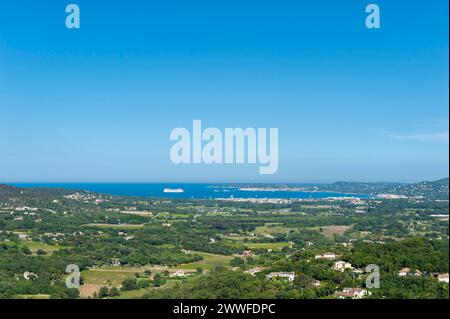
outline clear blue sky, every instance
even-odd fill
[[[6,182],[177,181],[272,181],[301,182],[347,180],[372,181],[411,181],[435,179],[448,176],[448,53],[448,0],[298,1],[193,1],[177,0],[170,1],[18,0],[1,0],[0,6],[0,181]],[[257,166],[193,165],[176,166],[169,161],[170,131],[176,127],[191,127],[193,119],[202,119],[204,126],[225,127],[278,127],[280,136],[278,173],[271,176],[259,176]],[[79,4],[81,11],[81,30],[65,29],[65,6],[71,2]],[[381,30],[365,29],[365,6],[372,2],[381,7]]]

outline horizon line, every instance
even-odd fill
[[[0,181],[0,185],[2,184],[6,185],[11,184],[331,184],[339,182],[358,183],[397,183],[410,184],[424,182],[432,182],[448,178],[448,176],[435,179],[423,179],[411,181],[394,181],[378,180],[374,181],[360,180],[345,180],[343,179],[339,180],[317,181]]]

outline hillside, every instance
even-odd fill
[[[411,197],[423,197],[429,199],[448,200],[449,194],[449,177],[433,181],[426,181],[414,183],[374,183],[352,182],[338,182],[331,184],[318,186],[320,191],[331,191],[347,193],[355,193],[372,195],[374,196],[380,194],[392,194],[403,195]]]
[[[56,196],[68,195],[74,192],[73,190],[64,189],[60,188],[21,188],[3,184],[0,184],[0,199],[4,198],[15,197],[25,197],[42,198],[46,198]]]

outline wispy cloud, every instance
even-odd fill
[[[405,135],[400,134],[388,133],[388,137],[392,139],[399,140],[404,140],[422,142],[444,142],[448,143],[449,141],[449,132],[447,131],[445,132],[432,133],[412,134],[403,134]]]

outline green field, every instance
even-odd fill
[[[5,245],[11,246],[18,245],[20,249],[21,248],[27,246],[31,251],[34,256],[38,252],[36,251],[41,250],[45,252],[49,255],[56,251],[64,249],[69,249],[73,248],[71,246],[53,245],[48,245],[44,243],[31,241],[21,241],[20,243],[10,242],[0,242],[0,244]]]
[[[177,247],[173,244],[163,244],[156,246],[160,248],[173,249]]]
[[[267,234],[271,235],[290,232],[288,231],[293,230],[294,230],[294,228],[290,228],[284,227],[280,224],[278,223],[267,223],[263,226],[260,226],[255,229],[254,233],[257,235],[263,235]]]
[[[283,247],[287,247],[291,246],[291,244],[286,242],[279,242],[275,243],[245,243],[246,246],[251,249],[271,249],[274,251],[281,251]]]
[[[85,284],[101,285],[108,286],[114,286],[119,287],[124,280],[130,277],[134,277],[134,273],[138,272],[137,269],[132,268],[128,269],[124,267],[116,267],[112,270],[101,269],[85,270],[80,273],[83,278]]]
[[[9,241],[0,241],[0,245],[4,245],[10,247],[8,246],[12,246],[17,245],[13,242]]]
[[[327,238],[333,238],[335,234],[336,235],[344,235],[345,232],[350,229],[353,225],[328,225],[330,226],[314,227],[308,229],[310,229],[318,231],[324,236]]]
[[[186,264],[179,265],[173,268],[182,269],[194,269],[201,268],[205,270],[209,270],[214,268],[216,266],[228,266],[230,261],[233,257],[231,256],[227,256],[207,253],[203,252],[194,251],[191,253],[199,255],[203,257],[203,260],[190,263]]]
[[[34,253],[38,251],[38,250],[42,250],[48,253],[52,253],[52,252],[64,249],[68,249],[73,248],[69,246],[55,245],[48,245],[44,243],[39,242],[27,241],[22,241],[19,246],[21,247],[26,246]]]
[[[80,273],[84,281],[83,287],[81,285],[80,292],[82,298],[92,297],[95,291],[97,294],[99,289],[104,286],[109,287],[115,287],[120,288],[123,281],[128,278],[134,277],[135,273],[141,273],[147,269],[151,269],[152,273],[156,273],[168,270],[168,268],[164,266],[128,267],[104,267],[96,269],[85,270]],[[165,285],[158,288],[150,287],[138,290],[122,291],[120,296],[114,298],[116,299],[129,299],[142,298],[144,294],[154,289],[161,289],[169,287],[179,281],[179,279],[168,279]],[[182,268],[179,267],[169,270],[174,271]]]
[[[166,283],[162,286],[157,288],[151,287],[146,288],[137,290],[126,291],[122,291],[120,295],[110,299],[138,299],[142,298],[145,294],[153,290],[158,289],[164,289],[169,288],[174,286],[176,282],[180,282],[177,280],[168,279]]]
[[[85,227],[104,228],[110,228],[123,230],[138,229],[144,227],[144,224],[107,224],[93,223],[89,223],[91,224],[87,224],[81,225]]]
[[[246,236],[223,236],[224,240],[225,239],[236,241],[244,241],[246,239],[250,240],[255,238],[256,237]]]

